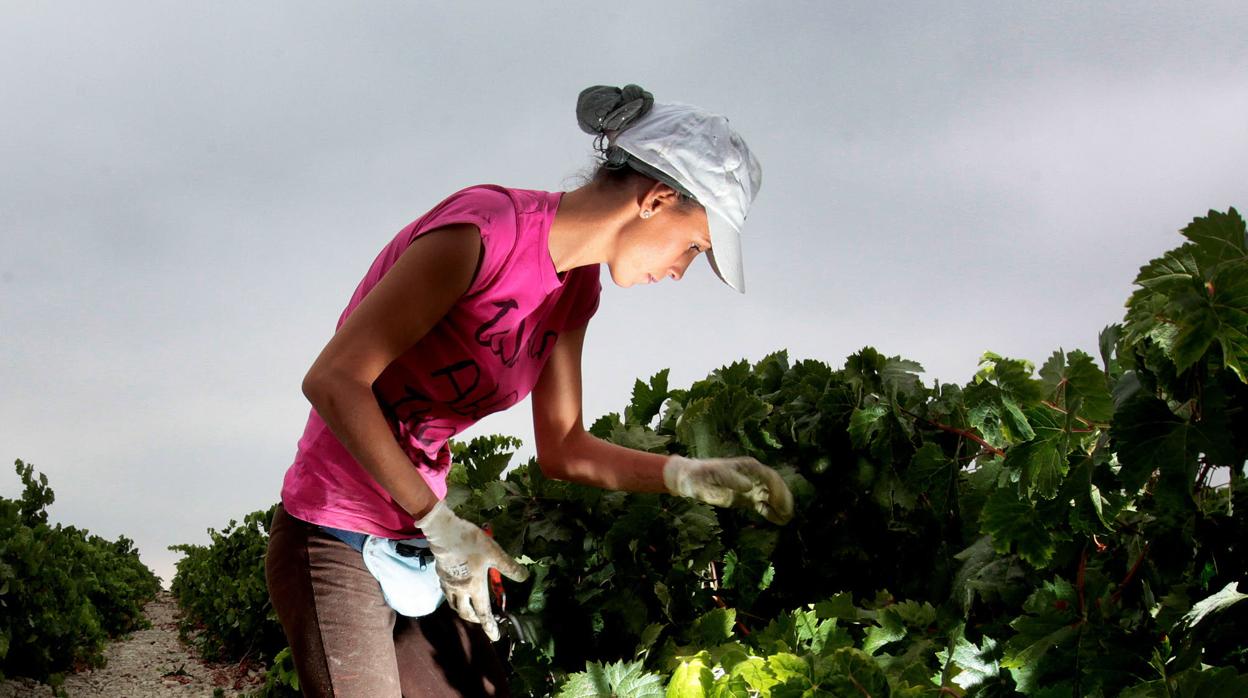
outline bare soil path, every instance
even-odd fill
[[[263,670],[228,664],[209,664],[179,640],[177,625],[179,612],[172,594],[162,591],[144,609],[151,624],[151,629],[137,631],[111,644],[106,651],[107,664],[102,668],[67,675],[63,687],[64,693],[71,698],[151,698],[169,696],[238,696],[258,688],[263,684]],[[0,698],[48,698],[56,695],[51,687],[24,678],[0,682]]]

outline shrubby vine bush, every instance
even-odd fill
[[[133,541],[123,535],[113,542],[75,527],[49,523],[47,509],[55,497],[46,476],[19,459],[14,464],[24,489],[19,499],[0,498],[0,676],[24,676],[59,685],[65,672],[76,668],[103,666],[105,641],[149,625],[142,613],[143,604],[155,598],[160,586],[157,576],[140,561]]]
[[[453,502],[461,515],[492,524],[497,538],[534,568],[532,580],[509,590],[512,625],[533,639],[511,651],[517,689],[536,695],[895,695],[1248,695],[1248,607],[1238,586],[1245,578],[1245,458],[1248,454],[1248,244],[1242,217],[1233,209],[1196,219],[1182,231],[1188,242],[1142,267],[1123,322],[1105,328],[1099,339],[1099,360],[1081,351],[1056,351],[1038,369],[1030,362],[986,353],[975,378],[965,386],[922,383],[919,364],[865,348],[836,370],[818,361],[790,361],[785,352],[725,366],[686,389],[669,388],[666,371],[636,385],[631,405],[594,423],[593,434],[633,448],[698,457],[751,455],[780,469],[797,496],[797,516],[787,527],[777,528],[750,514],[667,497],[606,492],[543,479],[533,460],[497,482],[500,454],[484,452],[454,472]]]
[[[241,524],[232,519],[222,531],[208,530],[210,541],[208,545],[176,545],[169,548],[185,554],[176,564],[176,573],[170,589],[183,612],[179,627],[183,639],[194,644],[205,658],[211,661],[253,661],[259,663],[280,665],[279,655],[286,647],[286,640],[269,599],[265,578],[264,561],[274,506],[247,514]],[[282,676],[274,672],[269,683],[273,683]],[[282,694],[271,686],[265,690],[276,695]],[[287,680],[278,685],[290,685]]]
[[[507,651],[517,694],[575,696],[1248,696],[1248,604],[1241,604],[1245,575],[1248,433],[1248,237],[1238,211],[1198,217],[1182,231],[1187,242],[1141,268],[1123,320],[1100,333],[1098,356],[1058,349],[1041,365],[988,353],[967,385],[923,383],[919,363],[864,348],[837,370],[817,360],[791,360],[785,351],[724,366],[687,388],[669,387],[667,370],[635,385],[630,405],[593,423],[592,434],[631,448],[703,458],[750,455],[777,468],[795,493],[798,513],[788,526],[776,527],[747,511],[718,509],[676,497],[603,491],[544,478],[535,459],[508,470],[516,439],[494,435],[455,445],[449,502],[463,517],[491,526],[496,539],[534,571],[527,583],[507,585]],[[252,586],[249,595],[235,594],[234,622],[252,627],[269,613]],[[248,551],[238,575],[263,575],[261,561]],[[221,576],[205,556],[199,576]]]

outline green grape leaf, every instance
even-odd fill
[[[1000,553],[1007,553],[1013,548],[1020,557],[1037,568],[1043,568],[1051,558],[1055,550],[1055,541],[1043,518],[1030,503],[1020,500],[1010,487],[1001,487],[989,496],[982,510],[980,519],[982,530],[992,536],[994,550]]]
[[[1211,282],[1215,290],[1210,302],[1212,312],[1218,323],[1216,337],[1221,349],[1223,365],[1235,373],[1241,382],[1248,383],[1248,264],[1233,267],[1229,266],[1219,271]]]
[[[943,514],[956,509],[958,476],[961,469],[954,460],[946,456],[942,448],[936,443],[928,442],[914,452],[907,474],[907,478],[916,490],[920,492],[936,513]]]
[[[1205,218],[1196,218],[1181,231],[1184,236],[1193,243],[1192,255],[1202,269],[1211,269],[1225,262],[1244,259],[1248,254],[1248,236],[1243,218],[1233,207],[1226,213],[1210,210]]]
[[[903,639],[907,633],[904,622],[897,614],[889,612],[886,608],[882,613],[878,614],[876,620],[878,624],[868,628],[862,649],[869,654],[874,654],[881,648],[890,643]]]
[[[630,426],[615,426],[606,440],[624,447],[642,451],[665,454],[668,452],[667,447],[671,439],[667,436],[658,434],[647,426],[634,424]]]
[[[1195,365],[1216,341],[1221,351],[1223,365],[1235,373],[1242,382],[1248,382],[1245,365],[1248,361],[1248,266],[1245,262],[1243,220],[1232,208],[1226,215],[1211,211],[1208,217],[1195,219],[1183,232],[1191,242],[1158,258],[1141,268],[1135,282],[1141,286],[1128,300],[1127,339],[1150,337],[1160,345],[1180,373]]]
[[[649,383],[643,383],[640,379],[636,380],[633,388],[631,405],[625,410],[625,424],[645,426],[650,424],[668,397],[668,380],[670,369],[663,369],[650,378]]]
[[[572,540],[573,532],[568,528],[562,525],[558,521],[547,518],[539,518],[528,523],[527,534],[528,540],[543,539],[554,542]]]
[[[690,629],[691,636],[699,646],[716,645],[728,641],[733,636],[733,628],[736,618],[736,610],[729,608],[718,608],[710,611],[695,620]]]
[[[666,626],[661,623],[651,623],[644,629],[640,635],[635,654],[637,658],[648,656]]]
[[[924,372],[923,368],[918,362],[902,359],[899,356],[888,358],[880,371],[880,377],[887,395],[891,400],[896,401],[899,394],[908,396],[913,395],[921,388],[922,384],[919,374]]]
[[[628,663],[600,664],[596,662],[587,662],[585,671],[570,675],[557,694],[557,698],[599,698],[603,696],[613,696],[617,698],[663,698],[665,694],[661,677],[646,671],[641,661]]]
[[[868,448],[883,426],[881,422],[888,413],[888,408],[881,404],[876,404],[861,408],[854,409],[850,421],[848,432],[854,445],[859,448]]]
[[[707,651],[702,651],[693,656],[681,658],[679,664],[667,685],[666,692],[666,698],[703,698],[707,696],[715,680],[711,668],[713,664],[710,655]]]
[[[623,428],[623,423],[619,414],[612,412],[604,415],[595,420],[587,431],[598,438],[607,439],[616,428]]]
[[[1105,326],[1098,335],[1098,347],[1100,356],[1107,373],[1112,377],[1121,375],[1121,366],[1118,355],[1119,345],[1123,331],[1122,325],[1116,323]]]
[[[800,647],[814,654],[822,654],[829,648],[849,646],[853,645],[853,640],[845,630],[839,627],[835,618],[820,620],[819,613],[815,610],[799,610],[793,614],[797,642]]]
[[[775,571],[770,559],[779,538],[779,531],[774,528],[749,528],[741,531],[737,540],[739,550],[729,550],[724,557],[724,565],[721,584],[726,589],[739,589],[738,599],[752,601],[760,592],[769,586]]]
[[[780,683],[785,684],[792,682],[805,688],[813,685],[813,671],[807,660],[794,654],[781,652],[770,656],[766,659],[767,667]]]
[[[945,673],[951,676],[952,682],[964,689],[970,689],[983,685],[999,676],[1001,667],[999,661],[1000,650],[997,642],[990,637],[984,636],[979,646],[964,638],[964,625],[959,624],[952,633],[953,640],[950,648],[936,653],[937,659],[945,669]],[[935,680],[940,681],[939,675]]]
[[[1135,492],[1142,488],[1155,471],[1162,473],[1178,492],[1185,495],[1189,492],[1196,474],[1197,455],[1202,451],[1202,439],[1197,427],[1175,415],[1164,402],[1148,393],[1140,392],[1123,404],[1116,413],[1110,433],[1121,465],[1119,476],[1128,492]]]
[[[887,677],[873,658],[862,651],[852,648],[842,648],[835,651],[823,661],[818,664],[818,684],[821,691],[820,695],[827,695],[839,698],[861,698],[865,696],[875,696],[886,697],[890,695],[890,686]]]
[[[1105,373],[1096,366],[1091,356],[1079,350],[1075,350],[1067,354],[1058,349],[1038,372],[1040,376],[1049,400],[1058,407],[1068,412],[1072,419],[1077,416],[1096,422],[1108,422],[1113,416],[1113,405]]]
[[[1046,582],[1030,596],[1024,604],[1026,614],[1009,623],[1017,634],[1006,642],[1001,666],[1010,669],[1020,692],[1029,693],[1036,687],[1040,676],[1040,663],[1047,653],[1076,636],[1077,622],[1077,597],[1073,586],[1059,577],[1052,582]]]
[[[1020,487],[1030,496],[1037,495],[1045,499],[1050,499],[1057,495],[1068,469],[1067,455],[1070,449],[1068,435],[1061,415],[1047,408],[1042,407],[1028,410],[1026,416],[1035,431],[1035,438],[1011,448],[1006,453],[1005,466],[1018,472]]]
[[[763,629],[753,633],[750,638],[751,643],[762,653],[771,654],[779,652],[787,652],[796,649],[797,641],[797,631],[792,613],[783,613],[772,618]]]
[[[1138,684],[1125,690],[1120,694],[1120,698],[1228,698],[1248,695],[1248,677],[1240,675],[1232,668],[1211,668],[1206,670],[1192,669],[1177,673],[1168,680],[1157,680]]]
[[[710,375],[710,379],[716,381],[721,382],[729,386],[744,387],[749,385],[752,378],[752,369],[748,361],[738,360],[713,371]]]
[[[1144,293],[1137,291],[1128,302],[1128,306],[1150,297],[1154,294],[1164,294],[1187,288],[1195,281],[1202,281],[1200,267],[1193,253],[1195,249],[1193,245],[1184,245],[1168,252],[1142,266],[1134,282],[1144,288]]]
[[[868,346],[847,357],[842,374],[846,381],[855,391],[859,399],[867,395],[881,395],[885,393],[882,379],[879,374],[887,359],[872,347]]]
[[[1006,358],[991,352],[985,352],[980,361],[980,369],[976,375],[976,382],[987,381],[993,383],[1000,392],[1022,408],[1033,407],[1043,399],[1043,383],[1031,377],[1035,367],[1029,361]]]
[[[865,617],[865,612],[853,605],[851,593],[843,592],[815,604],[815,610],[820,619],[836,618],[848,621],[855,621]]]
[[[1248,382],[1244,369],[1248,357],[1248,265],[1222,267],[1206,284],[1193,286],[1172,294],[1167,311],[1168,318],[1177,326],[1178,332],[1168,352],[1179,371],[1184,371],[1203,357],[1215,340],[1222,349],[1224,365],[1236,373],[1241,381]]]
[[[738,386],[730,386],[717,391],[714,396],[694,400],[687,405],[676,425],[677,439],[688,448],[691,456],[699,458],[727,457],[741,454],[743,450],[741,439],[744,425],[751,422],[755,423],[767,417],[771,410],[770,405]]]
[[[1018,401],[999,387],[984,379],[967,387],[963,392],[969,422],[990,444],[997,448],[1003,448],[1011,444],[1029,440],[1036,435],[1028,422]]]
[[[762,657],[752,656],[733,666],[729,675],[730,679],[741,679],[752,689],[759,692],[763,695],[770,695],[770,689],[779,682],[768,666],[768,661]]]
[[[477,436],[466,444],[455,442],[452,447],[452,457],[457,466],[452,472],[457,470],[462,471],[462,483],[474,490],[480,489],[489,483],[497,481],[509,464],[515,449],[521,446],[523,442],[518,438],[499,435]]]
[[[684,510],[673,515],[672,522],[678,554],[683,558],[692,558],[699,559],[710,556],[718,556],[720,530],[717,517],[710,505],[690,500],[680,502]]]
[[[894,604],[886,608],[885,612],[894,614],[909,627],[916,630],[923,631],[937,622],[937,610],[929,603],[910,600],[906,600]]]
[[[771,393],[780,389],[786,374],[791,370],[787,350],[782,349],[766,356],[754,365],[753,371],[760,381],[760,390],[765,393]]]
[[[953,556],[962,563],[954,577],[952,598],[958,602],[963,612],[968,613],[973,603],[977,589],[974,585],[985,569],[997,559],[993,545],[993,537],[985,534],[965,549]]]
[[[730,445],[721,438],[716,421],[713,415],[713,402],[711,398],[704,398],[688,403],[676,424],[676,434],[679,441],[686,446],[691,456],[697,458],[725,457],[736,454]]]
[[[1238,592],[1238,582],[1230,582],[1223,589],[1194,604],[1189,612],[1183,616],[1180,625],[1185,628],[1193,628],[1211,614],[1219,613],[1234,604],[1248,597],[1248,595]]]

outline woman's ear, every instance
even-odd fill
[[[664,207],[675,207],[679,202],[679,193],[669,185],[651,179],[652,184],[647,187],[640,205],[642,210],[651,210],[652,214],[656,214]]]

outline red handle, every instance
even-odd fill
[[[505,612],[506,608],[506,596],[502,581],[501,573],[496,568],[489,568],[488,572],[489,588],[495,604],[500,610]],[[489,523],[483,525],[484,532],[492,538],[493,537],[492,528]]]

